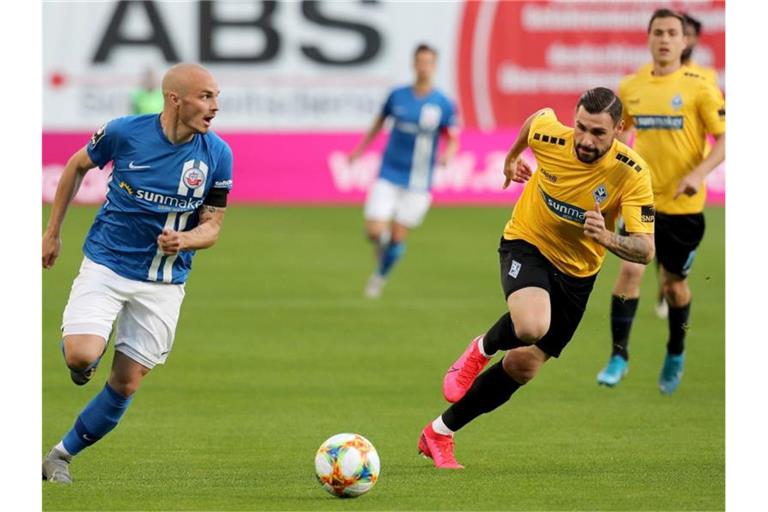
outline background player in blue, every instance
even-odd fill
[[[421,224],[430,206],[432,181],[439,135],[446,136],[447,142],[439,163],[445,166],[453,157],[458,147],[455,109],[449,98],[433,86],[437,55],[436,50],[422,43],[414,52],[415,83],[392,90],[378,116],[362,141],[349,157],[350,162],[354,162],[383,127],[387,118],[392,118],[393,123],[388,143],[383,156],[379,177],[368,193],[364,210],[367,236],[376,248],[378,264],[365,289],[365,297],[378,298],[390,272],[405,251],[405,242],[409,231]]]
[[[95,133],[88,144],[70,158],[61,176],[42,244],[42,267],[52,268],[61,249],[60,230],[68,207],[88,170],[113,162],[106,200],[97,214],[83,246],[85,255],[64,312],[62,351],[73,381],[79,385],[89,382],[106,348],[116,319],[112,369],[105,387],[87,404],[63,439],[47,454],[42,467],[43,478],[53,482],[72,483],[69,467],[72,457],[110,432],[123,416],[143,378],[157,364],[164,363],[171,349],[186,282],[195,250],[211,247],[217,241],[232,180],[232,152],[226,143],[209,129],[218,110],[218,84],[207,70],[197,64],[177,64],[162,79],[164,106],[161,114],[122,117],[109,122]]]

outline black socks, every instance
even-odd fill
[[[684,349],[684,341],[686,333],[688,329],[688,322],[690,310],[690,303],[685,306],[677,308],[669,307],[668,322],[670,335],[667,345],[667,352],[671,355],[679,355],[683,353]]]
[[[488,331],[485,335],[483,341],[483,347],[486,354],[491,355],[500,350],[508,350],[519,347],[529,345],[518,339],[515,333],[509,312],[505,312],[493,326]]]
[[[628,345],[630,332],[635,316],[640,298],[624,298],[613,295],[611,301],[611,318],[612,348],[612,356],[619,355],[628,361]]]
[[[482,414],[492,411],[507,401],[511,396],[521,385],[511,378],[504,370],[501,360],[477,377],[465,396],[448,408],[442,415],[443,421],[448,428],[455,432]]]

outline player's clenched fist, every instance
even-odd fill
[[[585,213],[584,232],[586,236],[602,244],[605,231],[606,233],[605,220],[600,210],[599,203],[595,202],[594,210],[587,210]]]
[[[505,159],[504,174],[506,179],[503,188],[506,189],[509,185],[511,181],[522,183],[526,182],[532,176],[532,171],[528,163],[520,156],[515,156],[510,152]]]
[[[42,264],[43,268],[51,268],[54,264],[60,252],[61,246],[61,242],[58,237],[52,236],[44,235],[42,243]]]
[[[180,232],[168,229],[163,229],[162,233],[158,237],[157,241],[160,249],[165,255],[176,255],[182,248],[182,235]]]

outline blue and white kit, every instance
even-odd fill
[[[212,132],[194,135],[190,142],[173,145],[162,131],[159,114],[117,118],[98,130],[86,147],[90,160],[101,168],[111,161],[113,165],[106,200],[98,212],[84,243],[84,259],[74,283],[63,315],[62,328],[64,336],[83,334],[99,335],[107,343],[114,329],[115,349],[148,368],[165,362],[173,344],[177,322],[194,251],[182,250],[176,255],[165,256],[159,249],[157,239],[164,228],[180,231],[192,230],[199,222],[198,210],[213,189],[232,189],[232,153],[227,144]]]
[[[388,143],[383,156],[380,177],[395,184],[412,190],[427,191],[431,189],[433,172],[440,133],[456,125],[455,109],[448,97],[435,88],[424,96],[417,96],[411,85],[394,89],[389,95],[382,109],[381,116],[394,119]]]
[[[129,279],[179,284],[186,281],[194,254],[193,250],[180,251],[178,255],[166,256],[159,251],[157,238],[164,228],[180,231],[190,230],[198,224],[198,210],[211,189],[217,188],[230,190],[232,186],[232,152],[226,143],[212,131],[205,134],[196,134],[190,142],[175,145],[170,142],[162,131],[159,114],[122,117],[111,121],[94,134],[86,148],[90,159],[102,169],[110,160],[113,165],[105,203],[101,207],[87,236],[83,249],[89,259],[110,269],[119,275]]]
[[[439,136],[456,125],[455,110],[450,100],[442,93],[434,89],[424,96],[416,96],[412,85],[395,89],[390,93],[382,109],[381,117],[393,119],[393,125],[383,157],[379,177],[369,191],[364,208],[364,217],[370,221],[394,221],[409,228],[414,228],[422,223],[431,203],[431,189]]]

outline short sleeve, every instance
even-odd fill
[[[546,130],[549,126],[560,124],[554,112],[551,108],[546,108],[539,111],[532,120],[528,137],[528,144],[533,148],[541,138],[542,132]],[[539,137],[535,137],[538,132]]]
[[[233,154],[229,146],[224,142],[222,151],[216,166],[216,172],[212,186],[212,188],[231,190],[233,182],[232,178]]]
[[[643,170],[636,178],[630,190],[623,195],[621,203],[621,213],[623,218],[626,231],[630,233],[646,233],[650,234],[654,233],[655,213],[654,198],[652,190],[650,169],[646,165]]]
[[[725,133],[725,102],[722,93],[719,88],[707,80],[703,82],[704,84],[698,98],[698,114],[704,125],[707,133],[717,136]]]
[[[120,129],[121,123],[120,119],[115,119],[102,126],[92,135],[90,140],[87,145],[87,150],[89,157],[99,168],[103,169],[106,164],[113,160],[120,138]]]
[[[394,104],[394,97],[395,91],[391,91],[388,96],[382,108],[381,113],[381,117],[385,118],[389,117],[393,114]]]
[[[440,128],[444,130],[457,127],[457,116],[456,109],[454,105],[450,100],[446,100],[446,108],[443,115]]]

